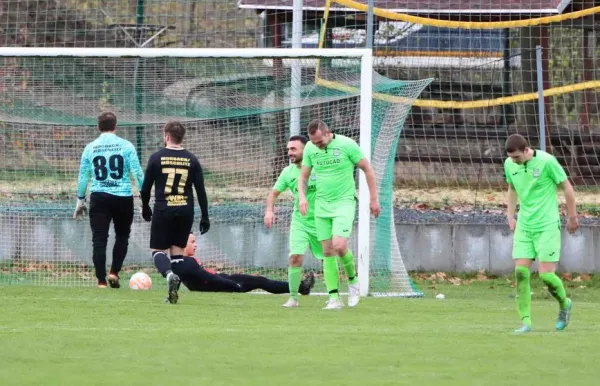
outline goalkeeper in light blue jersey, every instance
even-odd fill
[[[98,128],[101,134],[97,139],[87,145],[82,154],[79,173],[76,208],[73,215],[74,219],[80,219],[87,211],[85,203],[86,191],[91,178],[89,218],[92,231],[93,253],[93,261],[99,289],[107,287],[106,268],[106,250],[111,220],[114,226],[115,238],[112,263],[108,277],[108,284],[113,288],[120,288],[119,273],[127,253],[129,239],[134,211],[134,204],[130,173],[133,177],[139,189],[143,183],[143,172],[135,149],[132,143],[116,135],[117,119],[115,114],[111,112],[104,112],[98,118]]]

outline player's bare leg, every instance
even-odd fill
[[[293,308],[299,306],[299,292],[298,290],[301,283],[302,277],[302,271],[303,255],[293,254],[295,255],[290,255],[289,261],[288,274],[288,281],[290,294],[290,298],[282,306],[286,308]]]
[[[332,239],[333,248],[340,259],[340,261],[348,278],[348,306],[353,307],[359,303],[360,299],[360,288],[356,271],[355,259],[353,253],[347,246],[347,240],[346,238],[334,235]]]

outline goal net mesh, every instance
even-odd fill
[[[300,128],[304,135],[309,121],[315,118],[323,119],[335,132],[360,140],[360,58],[179,58],[3,57],[0,78],[0,147],[0,220],[4,230],[0,235],[0,284],[26,284],[72,286],[95,286],[89,220],[76,221],[71,218],[74,207],[78,166],[83,148],[100,134],[95,126],[98,113],[113,110],[118,116],[118,134],[134,143],[144,167],[149,156],[163,146],[161,127],[168,119],[184,121],[187,129],[184,146],[198,156],[204,170],[210,206],[211,230],[203,236],[198,235],[198,217],[193,228],[198,237],[197,257],[208,267],[224,273],[241,272],[263,275],[275,279],[286,280],[288,257],[288,236],[292,199],[289,193],[282,195],[276,205],[276,225],[269,231],[263,225],[265,199],[279,173],[288,163],[285,147],[290,133],[289,117],[292,108],[301,109]],[[419,296],[404,267],[396,236],[392,203],[393,167],[400,133],[413,101],[431,80],[398,81],[373,73],[372,161],[377,177],[382,214],[371,222],[370,293]],[[135,187],[136,211],[122,278],[126,281],[133,272],[143,270],[156,276],[149,250],[149,224],[142,220]],[[304,267],[320,276],[323,267],[308,252]],[[114,234],[111,225],[106,264],[110,266]],[[291,77],[291,66],[302,67],[300,79]],[[356,251],[358,233],[355,227],[350,244]],[[315,291],[325,290],[321,279]],[[161,287],[164,280],[154,280]]]

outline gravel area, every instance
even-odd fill
[[[488,211],[472,211],[456,212],[440,210],[425,210],[401,209],[395,209],[394,213],[395,223],[400,224],[450,224],[454,223],[463,224],[506,224],[506,217],[500,212],[496,213]]]
[[[461,207],[450,209],[430,209],[394,208],[394,218],[396,224],[479,224],[484,225],[507,224],[503,209],[487,209],[475,210]],[[0,216],[16,217],[71,218],[74,203],[57,202],[45,203],[38,202],[35,203],[31,202],[12,202],[8,205],[0,205]],[[262,224],[264,213],[264,204],[245,204],[213,205],[210,209],[211,220],[213,223]],[[281,225],[289,222],[291,207],[278,207],[276,217]],[[579,224],[593,226],[600,225],[600,217],[588,215],[581,215]],[[136,207],[135,220],[141,220],[141,209]],[[195,216],[199,216],[198,209]]]

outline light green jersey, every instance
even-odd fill
[[[535,150],[533,158],[522,165],[514,163],[511,158],[505,159],[504,168],[507,182],[513,186],[517,194],[520,205],[518,216],[517,226],[526,231],[542,231],[554,229],[560,225],[560,219],[557,192],[558,185],[567,179],[566,173],[558,162],[555,157],[543,151]]]
[[[324,215],[335,211],[335,206],[344,202],[353,202],[356,198],[356,186],[354,176],[355,165],[364,158],[364,153],[357,143],[353,139],[335,133],[332,140],[325,149],[321,149],[309,142],[305,147],[303,155],[303,166],[311,167],[311,177],[316,177],[316,216]]]
[[[283,169],[278,178],[273,188],[275,190],[281,193],[289,189],[295,197],[294,201],[292,218],[296,221],[302,221],[306,223],[314,224],[315,192],[315,180],[313,177],[309,177],[308,186],[306,194],[306,198],[308,203],[308,208],[306,216],[302,216],[298,206],[299,200],[298,187],[297,185],[301,169],[295,164],[291,164]]]

